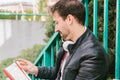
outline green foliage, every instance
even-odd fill
[[[33,16],[25,16],[25,19],[29,21],[29,20],[33,20]],[[27,10],[24,12],[29,13],[33,13],[33,11],[31,10]]]
[[[6,16],[0,15],[0,19],[15,19],[15,16]]]
[[[34,16],[25,16],[25,19],[28,21],[32,21]],[[33,11],[31,10],[27,10],[24,12],[31,14],[33,14]],[[40,20],[40,16],[35,16],[36,21],[39,21]]]
[[[28,48],[23,50],[21,56],[20,54],[19,58],[23,58],[28,60],[32,62],[34,62],[37,57],[42,50],[44,46],[45,45],[39,45],[37,44],[32,47],[34,48]]]
[[[9,65],[13,62],[14,58],[9,58],[5,60],[0,63],[0,80],[5,80],[6,76],[4,75],[3,70],[5,67]]]
[[[2,15],[2,14],[0,14],[0,19],[10,19],[13,20],[16,19],[16,16],[15,15]],[[0,13],[8,13],[4,11],[0,11]],[[20,19],[21,16],[18,16],[18,19]],[[9,13],[9,12],[8,12]]]
[[[55,26],[54,23],[53,19],[50,17],[49,17],[46,23],[45,29],[46,27],[46,33],[45,33],[48,38],[44,40],[47,42],[54,33]]]
[[[46,27],[47,31],[46,34],[49,38],[50,37],[53,35],[55,27],[54,23],[52,18],[51,17],[47,23]]]
[[[38,4],[39,8],[38,6],[39,13],[43,13],[41,14],[47,13],[47,6],[48,0],[39,0]]]
[[[26,49],[22,50],[22,54],[20,56],[13,58],[9,58],[5,60],[0,63],[0,80],[5,80],[6,77],[3,72],[3,69],[8,66],[12,63],[13,63],[13,61],[19,58],[23,58],[28,60],[32,62],[33,63],[39,54],[42,50],[44,46],[45,45],[39,45],[37,44],[35,45],[31,48]]]

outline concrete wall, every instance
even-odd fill
[[[45,24],[45,22],[41,22],[29,21],[23,21],[7,20],[0,20],[0,61],[10,57],[15,57],[19,55],[20,55],[21,51],[26,48],[30,48],[35,44],[44,44],[46,43],[42,40],[45,39],[46,35],[45,37],[45,28],[43,27]]]

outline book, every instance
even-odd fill
[[[3,71],[10,80],[31,80],[27,73],[21,68],[19,63],[20,62],[16,61],[14,62],[10,65],[7,67],[3,69]]]

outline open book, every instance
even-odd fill
[[[3,69],[3,71],[10,80],[31,80],[29,76],[27,74],[20,66],[18,61],[16,61],[10,65],[6,68]]]

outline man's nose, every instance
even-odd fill
[[[55,28],[55,32],[59,32],[59,29],[56,25]]]

